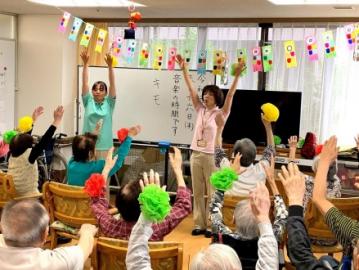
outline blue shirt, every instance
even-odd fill
[[[106,150],[110,149],[113,145],[112,121],[112,117],[115,105],[115,97],[106,96],[103,101],[99,103],[94,101],[92,94],[88,93],[82,96],[82,98],[85,110],[84,118],[83,133],[88,132],[94,132],[97,122],[101,119],[103,119],[103,123],[97,140],[96,146],[96,150]]]
[[[94,173],[101,173],[105,165],[105,160],[97,160],[85,162],[81,162],[75,161],[72,156],[68,164],[67,177],[69,186],[70,185],[80,186],[84,186],[87,179]],[[120,145],[115,154],[117,154],[118,158],[114,166],[110,171],[109,176],[111,176],[117,172],[121,168],[125,158],[128,154],[131,146],[132,138],[128,136],[125,141]]]

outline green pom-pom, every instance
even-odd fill
[[[10,144],[11,140],[18,134],[18,132],[14,130],[8,130],[10,131],[6,131],[3,135],[3,140],[6,144]]]
[[[297,146],[298,148],[302,148],[304,144],[305,140],[305,138],[304,140],[303,138],[299,140]]]
[[[233,182],[237,180],[238,176],[234,170],[230,168],[224,168],[220,170],[211,174],[210,181],[211,183],[214,188],[222,191],[226,191],[232,188]]]
[[[275,145],[277,145],[281,144],[281,140],[282,141],[280,137],[276,135],[274,135],[274,141]]]
[[[138,199],[141,206],[141,210],[143,214],[146,219],[156,223],[162,222],[171,210],[169,194],[163,190],[159,187],[155,185],[147,185],[144,189],[142,193],[140,194]]]

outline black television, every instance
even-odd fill
[[[226,143],[232,144],[237,140],[243,138],[249,138],[257,145],[266,145],[266,139],[265,130],[261,121],[261,105],[268,102],[274,104],[279,108],[280,114],[279,118],[276,123],[272,123],[273,133],[281,138],[281,144],[288,144],[288,138],[293,135],[299,136],[301,108],[301,103],[302,97],[300,92],[272,91],[242,90],[237,90],[234,96],[230,115],[226,123],[223,133],[223,142]],[[223,91],[225,95],[228,93],[228,89],[224,89]]]

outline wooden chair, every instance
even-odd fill
[[[223,217],[223,223],[232,230],[235,230],[235,225],[233,221],[234,211],[236,206],[238,202],[248,199],[249,198],[245,196],[225,195],[224,198],[222,211]]]
[[[90,197],[83,191],[83,187],[72,186],[64,184],[52,182],[46,182],[43,187],[43,197],[45,206],[49,212],[51,225],[54,221],[59,221],[68,226],[76,228],[80,228],[82,224],[87,223],[96,225],[97,223],[96,219],[92,212],[90,205]],[[61,236],[74,239],[77,239],[77,235],[66,232],[50,227],[51,249],[55,248],[57,245],[57,237]]]
[[[310,200],[308,203],[305,219],[306,224],[308,231],[309,236],[315,238],[321,238],[335,241],[336,239],[335,235],[331,232],[329,228],[326,224],[323,216],[320,212],[318,208]],[[330,198],[329,200],[342,212],[347,216],[355,220],[359,220],[359,197],[353,197],[349,198]],[[314,253],[326,253],[332,256],[334,252],[335,253],[343,252],[343,248],[339,243],[334,246],[326,246],[312,245],[312,249]]]
[[[1,210],[7,202],[15,198],[16,196],[16,192],[12,176],[4,173],[0,173],[0,216],[1,214]]]
[[[94,269],[107,270],[113,269],[122,270],[126,270],[125,260],[127,252],[128,241],[103,237],[99,237],[96,246],[96,252],[92,256],[92,265]],[[151,259],[151,265],[153,270],[181,270],[183,262],[183,243],[169,242],[149,242],[149,252]]]

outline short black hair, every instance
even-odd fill
[[[101,85],[105,90],[106,94],[107,92],[107,86],[105,82],[101,81],[97,81],[93,84],[92,89],[93,91],[96,87],[98,84],[101,88]]]
[[[205,94],[208,92],[214,95],[215,102],[218,107],[221,107],[223,104],[224,96],[222,90],[216,85],[207,85],[203,88],[202,93],[202,101],[203,99]]]
[[[17,134],[11,141],[9,147],[10,152],[13,157],[17,157],[23,154],[28,148],[32,148],[33,142],[33,138],[30,134],[24,133],[20,133],[22,134]]]
[[[247,167],[251,165],[254,161],[256,156],[256,146],[253,141],[248,138],[243,138],[245,139],[237,140],[235,143],[233,147],[233,153],[234,157],[239,152],[242,156],[240,161],[241,165],[242,166]]]
[[[120,188],[119,192],[117,193],[116,198],[115,204],[121,216],[125,221],[130,222],[136,222],[138,219],[141,213],[140,205],[138,199],[141,189],[139,182],[139,180],[133,180],[128,183]]]
[[[72,143],[72,149],[74,161],[81,162],[87,162],[90,158],[90,153],[94,154],[97,139],[97,135],[87,132],[86,134],[80,135],[75,136]]]

